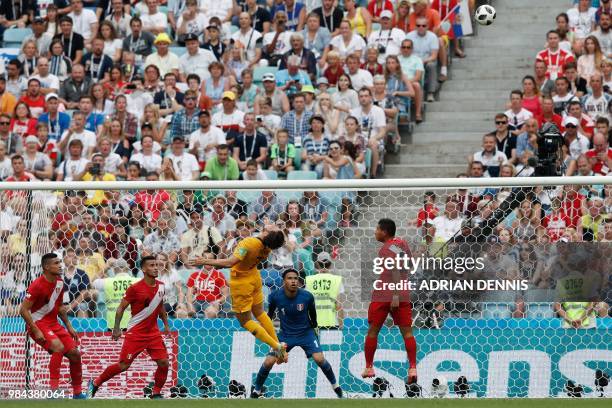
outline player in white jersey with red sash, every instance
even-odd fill
[[[158,317],[162,319],[164,326],[164,334],[168,335],[170,332],[167,314],[163,306],[165,291],[163,282],[157,280],[158,272],[156,257],[152,256],[146,256],[141,259],[141,268],[144,275],[143,279],[131,285],[127,290],[116,312],[114,329],[112,334],[113,340],[118,340],[121,336],[120,323],[126,308],[130,305],[132,316],[128,325],[120,355],[119,362],[107,367],[101,375],[94,380],[90,380],[88,390],[89,396],[93,397],[101,385],[115,376],[127,370],[138,355],[146,350],[152,360],[157,363],[157,369],[154,375],[154,383],[151,398],[162,398],[161,391],[166,381],[169,366],[168,355],[157,321]]]
[[[29,285],[25,298],[20,307],[20,313],[26,324],[27,334],[38,344],[51,354],[49,367],[50,375],[50,387],[52,391],[59,388],[60,369],[63,356],[67,357],[70,363],[70,374],[73,390],[73,398],[78,399],[87,398],[82,392],[82,374],[81,355],[77,347],[78,337],[67,316],[66,309],[62,304],[64,291],[64,282],[62,277],[63,267],[61,260],[55,253],[48,253],[43,256],[41,261],[43,274]],[[58,322],[59,315],[65,327]]]

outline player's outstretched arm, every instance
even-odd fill
[[[20,315],[24,320],[26,325],[31,331],[33,337],[35,341],[40,342],[44,340],[44,336],[42,332],[36,325],[34,321],[31,313],[31,309],[33,305],[32,301],[26,298],[22,303],[19,310]]]
[[[120,324],[123,317],[124,312],[129,305],[129,302],[124,298],[121,302],[117,309],[115,317],[115,322],[113,331],[112,336],[113,340],[118,340],[121,336],[121,331]]]
[[[203,260],[203,264],[205,265],[209,265],[218,268],[230,268],[237,264],[237,263],[241,261],[234,255],[233,255],[228,258],[224,259],[207,259]]]

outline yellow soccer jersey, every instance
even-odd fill
[[[257,273],[257,265],[266,259],[271,251],[270,249],[265,247],[259,238],[250,237],[244,239],[238,244],[233,253],[234,256],[240,260],[238,263],[231,268],[231,277],[246,276],[250,274]]]

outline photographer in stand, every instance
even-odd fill
[[[74,181],[116,181],[116,177],[112,173],[104,172],[105,164],[105,160],[101,153],[96,153],[92,156],[92,160],[85,167],[84,171],[74,176]],[[104,203],[107,199],[105,190],[87,190],[87,197],[85,201],[85,206],[98,206]]]

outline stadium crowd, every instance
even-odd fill
[[[0,179],[7,181],[191,180],[346,179],[378,176],[386,149],[399,143],[398,124],[413,120],[422,122],[424,103],[435,103],[435,93],[448,76],[450,54],[465,57],[458,40],[441,22],[452,19],[456,0],[334,1],[187,0],[170,2],[106,0],[91,5],[80,0],[20,1],[20,7],[3,7],[0,29],[6,39],[14,28],[30,27],[31,34],[23,38],[18,58],[0,65]],[[255,234],[263,225],[273,222],[286,232],[286,246],[273,253],[262,273],[266,286],[277,287],[282,269],[296,266],[305,277],[314,274],[316,254],[329,247],[328,239],[335,229],[353,226],[356,208],[354,195],[329,195],[308,191],[296,195],[263,191],[255,195],[213,191],[111,191],[93,190],[35,194],[31,207],[24,192],[6,192],[0,203],[0,224],[3,283],[1,306],[11,315],[25,292],[26,248],[41,254],[47,247],[64,255],[71,315],[94,316],[107,278],[136,272],[140,255],[156,254],[163,268],[160,276],[168,288],[168,312],[177,317],[222,315],[227,312],[227,276],[221,271],[201,267],[203,258],[228,256],[239,239]],[[483,137],[483,149],[469,158],[469,171],[459,177],[527,176],[535,171],[529,159],[538,154],[537,133],[546,122],[555,123],[564,136],[563,158],[567,175],[607,175],[612,167],[612,150],[609,145],[612,39],[609,1],[590,9],[590,0],[580,0],[578,6],[557,16],[556,28],[546,34],[547,46],[535,59],[534,75],[525,77],[521,90],[512,90],[507,112],[495,116],[495,131]],[[560,241],[610,241],[612,237],[612,188],[578,187],[533,192],[496,230],[493,240],[524,246]],[[424,242],[445,242],[488,218],[508,195],[507,189],[460,190],[445,198],[444,211],[438,210],[433,193],[414,223],[424,229]],[[516,260],[533,262],[517,251]]]

